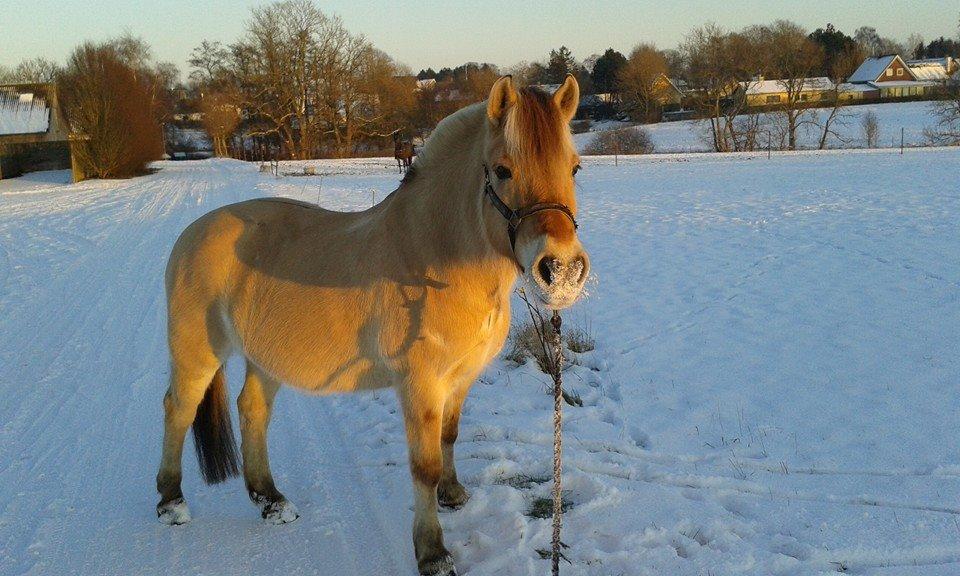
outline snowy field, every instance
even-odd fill
[[[565,314],[565,322],[594,334],[597,350],[577,355],[564,380],[585,406],[567,407],[565,488],[573,505],[565,516],[566,576],[681,576],[857,574],[883,576],[960,574],[960,247],[957,172],[960,149],[919,149],[900,155],[886,151],[776,155],[685,155],[585,160],[579,182],[581,233],[596,274],[588,298]],[[277,485],[301,510],[299,521],[278,527],[261,522],[239,479],[212,488],[201,483],[190,445],[186,454],[184,487],[195,521],[182,527],[162,526],[156,521],[154,481],[161,439],[161,401],[167,377],[162,270],[171,245],[187,223],[215,207],[253,197],[280,195],[345,210],[363,209],[398,185],[390,160],[316,162],[321,177],[276,178],[234,161],[162,163],[158,173],[132,180],[61,185],[68,173],[42,173],[0,183],[0,575],[292,574],[393,576],[416,573],[410,534],[412,497],[401,421],[392,392],[316,399],[286,389],[279,395],[269,441]],[[447,543],[463,576],[546,574],[550,566],[536,551],[549,547],[550,521],[529,516],[532,501],[550,491],[551,419],[548,380],[531,362],[519,367],[504,359],[493,364],[473,389],[462,422],[457,468],[474,498],[461,510],[441,513]],[[243,364],[234,361],[227,371],[232,392],[238,394]]]
[[[876,115],[879,128],[878,146],[882,148],[900,148],[900,130],[904,128],[904,142],[906,146],[924,146],[928,142],[924,136],[924,128],[936,126],[937,118],[931,108],[931,102],[908,102],[851,106],[844,108],[839,122],[835,123],[836,131],[842,136],[843,142],[832,136],[828,138],[828,148],[866,148],[862,125],[862,117],[870,111]],[[645,125],[653,141],[656,153],[707,152],[713,151],[708,141],[703,138],[708,134],[709,124],[698,120],[677,121]],[[817,149],[822,130],[817,124],[823,121],[829,113],[829,109],[813,109],[804,119],[813,123],[802,126],[798,129],[799,148]],[[591,131],[573,136],[578,148],[583,149],[595,135]],[[598,125],[601,130],[618,125],[610,122]],[[762,137],[762,144],[766,149],[766,138]]]

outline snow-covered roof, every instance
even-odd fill
[[[878,80],[881,75],[899,56],[897,55],[889,55],[878,57],[868,57],[848,79],[848,82],[855,83],[871,82]]]
[[[686,81],[678,78],[673,78],[669,77],[665,74],[661,74],[660,77],[664,78],[669,85],[681,95],[689,91],[689,87]]]
[[[747,95],[780,94],[786,92],[791,80],[755,80],[748,82],[740,82],[741,86],[745,88]],[[825,77],[804,78],[800,92],[820,92],[834,89],[834,83]]]
[[[50,124],[50,110],[44,98],[31,92],[21,93],[9,88],[0,89],[0,136],[43,133],[48,131]]]
[[[942,82],[947,80],[950,76],[950,72],[952,63],[950,57],[945,58],[913,60],[905,62],[913,73],[917,80]]]
[[[425,78],[427,79],[416,80],[416,89],[420,90],[427,89],[431,89],[435,87],[437,83],[436,79],[432,78]]]
[[[878,89],[876,87],[870,84],[866,83],[862,84],[858,83],[847,83],[841,83],[838,87],[840,91],[845,93],[858,92],[868,92],[875,91]]]

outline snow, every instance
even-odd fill
[[[856,83],[860,83],[877,81],[887,68],[895,61],[901,58],[897,55],[887,55],[878,57],[868,57],[848,79],[848,82]]]
[[[834,126],[844,139],[842,143],[832,136],[827,139],[830,148],[857,148],[866,146],[862,128],[862,116],[872,111],[877,117],[880,129],[879,146],[895,148],[900,146],[900,128],[904,127],[905,146],[923,146],[927,144],[923,129],[936,126],[937,119],[930,102],[905,102],[848,106],[843,109],[843,117]],[[651,135],[657,153],[700,152],[713,151],[706,138],[710,124],[701,120],[686,120],[675,122],[664,122],[642,126]],[[806,123],[798,129],[798,141],[800,148],[817,148],[820,136],[820,127]],[[594,136],[594,131],[574,135],[574,141],[578,149],[583,150]],[[829,113],[829,109],[813,109],[806,118],[820,123]],[[775,120],[775,115],[763,114],[764,123],[768,125]],[[777,143],[774,136],[774,147]],[[765,140],[761,143],[766,147]]]
[[[960,242],[955,230],[960,211],[954,172],[960,149],[868,151],[709,155],[585,158],[578,180],[581,235],[595,271],[587,299],[564,313],[564,324],[594,334],[597,350],[576,354],[563,379],[585,406],[565,408],[565,488],[572,505],[564,519],[565,575],[808,575],[846,572],[880,576],[956,574],[960,563],[960,458],[956,386],[960,373]],[[59,184],[58,176],[0,181],[0,543],[0,574],[416,574],[410,537],[412,499],[403,429],[392,392],[318,398],[281,391],[269,439],[277,485],[300,508],[298,521],[278,527],[263,522],[239,480],[204,487],[191,454],[184,454],[184,490],[194,519],[174,528],[157,522],[153,487],[161,440],[161,402],[167,375],[162,272],[170,246],[187,223],[217,206],[256,196],[287,196],[346,210],[363,209],[398,185],[392,159],[310,162],[323,177],[276,178],[235,160],[158,164],[159,172],[132,180]],[[550,521],[527,515],[533,499],[550,495],[552,419],[547,377],[534,366],[498,359],[475,385],[463,414],[458,452],[459,476],[473,496],[463,509],[440,513],[447,543],[463,576],[544,574],[550,565],[535,550],[549,547]],[[242,383],[242,362],[231,361],[226,374],[234,396]]]
[[[33,93],[17,93],[4,89],[0,93],[0,136],[22,134],[44,133],[49,129],[50,110],[43,98],[35,98]]]
[[[906,62],[911,71],[919,81],[930,81],[942,83],[947,81],[950,75],[949,72],[952,68],[953,64],[953,60],[950,56],[943,58],[939,58],[915,60],[910,60]]]
[[[790,80],[768,79],[770,80],[757,80],[739,83],[745,88],[747,95],[777,94],[786,92],[789,84]],[[828,91],[834,89],[834,83],[828,78],[824,77],[804,78],[801,85],[799,92],[807,92]]]

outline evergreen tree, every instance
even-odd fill
[[[576,74],[579,70],[580,66],[570,51],[565,46],[561,46],[559,49],[551,51],[548,63],[546,69],[546,83],[559,84],[565,80],[567,74]]]
[[[596,92],[601,93],[614,93],[619,91],[619,88],[617,79],[621,69],[626,65],[627,61],[626,57],[621,53],[609,47],[600,58],[596,61],[591,76]]]
[[[828,23],[826,28],[819,28],[809,35],[809,39],[822,47],[824,56],[823,68],[817,71],[820,75],[829,76],[835,61],[841,55],[847,53],[857,47],[857,41],[853,38],[836,29],[833,25]]]

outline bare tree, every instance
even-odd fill
[[[214,92],[205,94],[201,101],[200,108],[203,113],[203,125],[209,135],[214,147],[214,154],[218,157],[224,157],[229,156],[229,149],[228,142],[239,124],[241,117],[238,103],[239,99],[237,95],[226,91]]]
[[[56,63],[41,57],[21,61],[14,69],[7,71],[0,70],[0,81],[12,83],[49,83],[55,81],[57,75],[59,71],[59,67]]]
[[[663,54],[652,44],[639,44],[632,51],[625,64],[618,73],[618,82],[623,101],[622,106],[633,118],[646,122],[658,120],[662,101],[664,88],[660,80],[669,73],[667,61]]]
[[[843,83],[864,59],[861,49],[857,46],[852,46],[835,56],[831,65],[830,78],[833,85],[830,95],[832,106],[820,122],[821,133],[818,148],[822,150],[826,148],[830,137],[843,142],[844,138],[838,128],[846,125],[847,118],[844,111],[848,101],[844,96],[843,89]]]
[[[228,71],[230,52],[217,41],[211,42],[204,40],[192,51],[188,62],[193,69],[190,74],[190,78],[205,88],[213,87],[223,82]]]
[[[807,32],[797,24],[783,20],[778,20],[771,26],[752,27],[749,33],[754,36],[754,41],[768,57],[764,70],[774,77],[786,96],[776,107],[778,113],[782,118],[788,149],[795,150],[797,146],[797,129],[810,122],[810,110],[813,103],[809,98],[813,92],[829,92],[831,85],[815,85],[810,77],[813,72],[821,68],[824,58],[823,49],[809,38]]]
[[[871,148],[876,148],[879,143],[880,132],[879,123],[877,116],[871,109],[863,115],[861,122],[862,130],[866,147]]]
[[[743,131],[744,124],[735,119],[747,110],[746,98],[738,82],[745,81],[747,85],[757,65],[755,60],[757,53],[751,39],[744,35],[735,33],[726,33],[716,25],[710,24],[692,31],[680,48],[688,65],[688,76],[692,90],[692,104],[709,122],[708,139],[715,151],[724,152],[746,149],[750,144]],[[745,128],[752,130],[754,124],[748,123]]]
[[[955,146],[960,145],[960,87],[953,87],[945,98],[932,103],[933,111],[939,119],[935,127],[925,130],[925,135],[931,144],[945,146]]]

